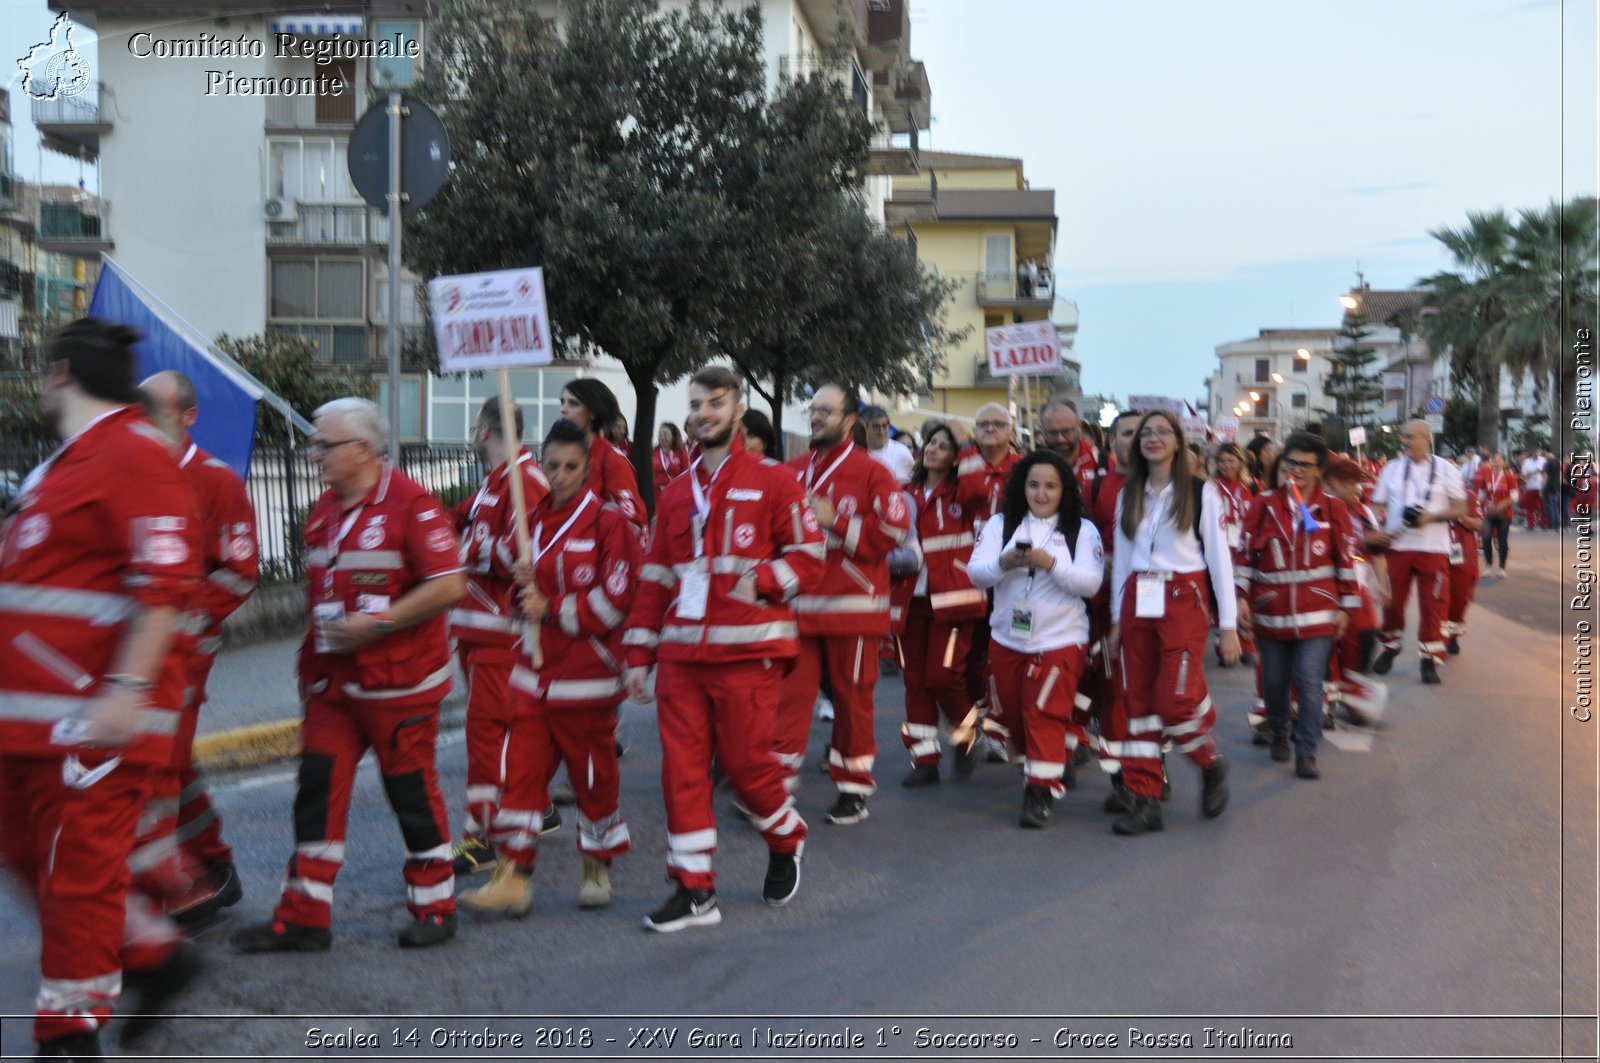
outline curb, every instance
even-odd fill
[[[298,758],[302,748],[301,719],[292,718],[227,730],[196,737],[193,748],[193,765],[202,774],[247,771]],[[451,696],[441,705],[439,721],[440,730],[461,726],[466,719],[464,697]]]

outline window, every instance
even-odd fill
[[[1012,250],[1012,240],[1010,234],[996,234],[984,236],[984,258],[985,282],[989,284],[1007,286],[1011,284],[1015,265]]]
[[[497,394],[497,375],[457,375],[430,377],[430,441],[445,443],[468,441],[479,410],[485,401]],[[513,370],[509,373],[513,398],[522,409],[524,418],[523,442],[536,445],[559,416],[559,399],[562,388],[577,375],[571,370],[552,368],[529,370]]]
[[[1298,355],[1291,360],[1293,371],[1303,373],[1308,371],[1310,363],[1310,359],[1301,359]]]
[[[400,380],[400,417],[399,436],[402,441],[414,441],[422,439],[421,424],[421,406],[422,380],[414,376],[403,375]],[[376,401],[387,417],[388,408],[388,381],[386,376],[378,377],[378,395]]]
[[[274,197],[283,197],[312,202],[337,202],[356,201],[360,198],[348,180],[347,143],[344,139],[309,137],[305,138],[275,138],[269,142],[268,195]]]
[[[273,259],[271,265],[270,317],[277,318],[365,322],[364,289],[364,262],[357,258],[317,258],[313,259]]]
[[[1307,395],[1302,392],[1296,392],[1291,399],[1291,407],[1295,409],[1305,409],[1307,406]]]
[[[318,69],[325,80],[343,83],[339,95],[319,93],[315,99],[315,121],[317,125],[354,123],[356,115],[355,59],[337,59]]]
[[[1270,381],[1271,365],[1270,359],[1262,358],[1255,359],[1255,373],[1254,378],[1256,382],[1265,383]]]
[[[415,277],[403,271],[402,276],[403,287],[400,302],[400,318],[403,326],[422,326],[425,322],[421,301],[425,296],[425,291]],[[389,323],[389,295],[386,266],[376,277],[373,308],[373,320]]]

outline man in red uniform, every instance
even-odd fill
[[[890,632],[888,554],[906,538],[910,525],[909,507],[893,476],[851,439],[860,402],[853,388],[830,383],[815,390],[810,410],[811,452],[788,462],[805,491],[811,509],[826,535],[826,571],[816,590],[795,600],[801,642],[795,667],[784,682],[774,746],[792,790],[796,788],[810,730],[811,710],[825,673],[835,710],[828,769],[840,795],[827,814],[829,823],[850,824],[867,818],[866,799],[876,790],[871,772],[875,757],[874,706],[878,642]]]
[[[170,649],[179,615],[196,593],[201,568],[194,499],[163,438],[134,403],[134,330],[84,318],[65,327],[49,341],[44,405],[63,443],[23,484],[0,530],[0,644],[7,648],[0,674],[0,855],[37,906],[42,932],[41,977],[34,1028],[41,1057],[100,1059],[99,1034],[121,993],[129,859],[156,768],[168,763],[181,714],[186,662]],[[184,962],[170,940],[159,955],[139,957],[154,968],[152,986],[163,1003],[179,987],[162,968]]]
[[[1043,449],[1049,449],[1062,456],[1074,470],[1081,495],[1086,498],[1097,471],[1097,455],[1091,442],[1083,436],[1081,416],[1074,402],[1067,397],[1058,395],[1048,399],[1039,414],[1039,441]]]
[[[676,884],[675,894],[645,920],[646,929],[663,933],[720,922],[711,860],[717,845],[711,774],[713,753],[770,853],[762,897],[770,906],[786,905],[798,889],[800,856],[807,829],[785,788],[771,747],[784,662],[798,653],[798,631],[791,601],[818,585],[824,565],[823,535],[789,469],[750,456],[736,432],[743,410],[740,377],[721,367],[707,367],[690,378],[690,418],[703,451],[688,473],[670,482],[658,503],[656,524],[623,640],[628,649],[626,687],[635,702],[653,700],[645,685],[650,667],[660,659],[655,694],[662,745],[662,781],[667,813],[668,877]]]
[[[1089,605],[1091,628],[1089,654],[1080,688],[1079,711],[1087,710],[1099,724],[1100,768],[1111,776],[1112,792],[1102,806],[1107,813],[1127,813],[1132,807],[1131,795],[1122,780],[1120,756],[1128,733],[1119,672],[1111,655],[1106,653],[1105,640],[1111,629],[1110,569],[1114,548],[1117,501],[1129,468],[1139,413],[1127,410],[1119,412],[1108,431],[1108,452],[1098,464],[1083,497],[1084,511],[1100,531],[1105,555],[1106,579]],[[1077,712],[1073,719],[1082,722]]]
[[[1467,513],[1450,524],[1449,602],[1442,628],[1448,654],[1455,655],[1460,653],[1459,639],[1466,632],[1465,617],[1469,606],[1475,596],[1476,585],[1479,577],[1478,548],[1479,533],[1483,525],[1483,509],[1476,492],[1469,490],[1467,494]]]
[[[473,444],[479,459],[490,471],[479,491],[456,510],[456,529],[462,540],[462,559],[467,571],[467,594],[449,613],[449,636],[455,641],[468,691],[466,727],[467,761],[465,837],[452,849],[455,874],[491,870],[495,865],[494,851],[487,837],[502,795],[505,755],[514,712],[509,684],[524,626],[516,614],[513,573],[516,545],[509,453],[505,442],[498,395],[484,402],[474,426]],[[532,454],[519,447],[516,461],[529,514],[548,492],[548,484]],[[514,405],[516,438],[521,440],[524,426],[522,409]],[[547,834],[560,823],[545,826]]]
[[[306,703],[294,821],[296,846],[272,921],[235,932],[233,943],[244,952],[328,949],[334,879],[343,863],[350,797],[358,762],[371,748],[407,847],[404,875],[412,920],[398,935],[402,948],[440,944],[455,934],[456,922],[448,821],[434,763],[439,704],[450,689],[452,667],[445,632],[445,611],[466,593],[458,543],[442,507],[428,492],[383,459],[388,449],[387,425],[375,403],[348,397],[319,407],[307,449],[328,488],[314,506],[305,526],[310,627],[300,649],[299,680]]]
[[[190,640],[188,694],[183,723],[175,743],[174,772],[152,804],[157,854],[176,840],[182,851],[181,881],[186,880],[187,894],[169,903],[169,911],[182,925],[197,926],[242,898],[242,885],[203,777],[193,766],[193,740],[210,670],[214,665],[223,622],[252,595],[258,579],[255,514],[242,480],[224,463],[201,450],[188,435],[199,415],[195,386],[185,375],[168,369],[146,379],[139,387],[160,410],[164,429],[175,435],[179,462],[196,496],[204,580],[198,598],[181,621]]]
[[[973,515],[975,537],[981,534],[983,525],[998,509],[1006,480],[1021,455],[1013,446],[1013,423],[1006,408],[996,403],[987,403],[976,412],[976,444],[970,449],[964,449],[958,469],[958,503]],[[968,697],[976,704],[984,699],[987,687],[987,653],[990,636],[988,617],[979,619],[973,634],[973,649],[969,657],[966,677]],[[989,760],[1003,762],[1006,758],[1004,743],[985,735]]]

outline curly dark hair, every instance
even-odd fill
[[[1030,453],[1018,461],[1006,481],[1001,506],[1003,525],[1003,541],[1008,541],[1030,511],[1026,491],[1027,480],[1030,472],[1039,465],[1050,465],[1057,473],[1063,486],[1061,503],[1056,515],[1058,528],[1062,533],[1070,550],[1075,549],[1083,514],[1082,501],[1076,477],[1065,459],[1051,451],[1039,450]]]

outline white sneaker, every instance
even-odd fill
[[[1497,574],[1498,578],[1504,579],[1507,575],[1507,572],[1504,566],[1502,566],[1498,569]]]
[[[835,719],[835,709],[833,703],[828,698],[819,696],[816,705],[816,710],[815,715],[818,720],[831,721]]]

